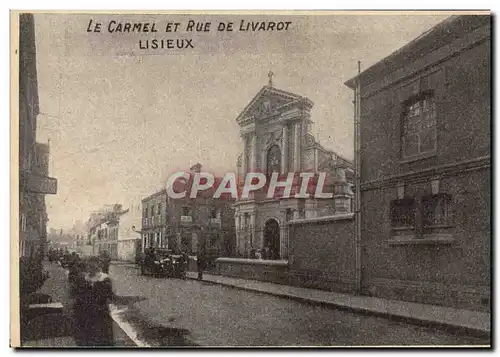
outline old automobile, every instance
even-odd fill
[[[145,253],[141,263],[141,275],[150,275],[160,277],[164,277],[171,276],[173,268],[172,265],[171,251],[166,249],[153,248],[149,248]]]
[[[172,267],[171,274],[168,276],[181,279],[185,279],[186,278],[186,274],[188,262],[189,257],[185,254],[181,254],[177,255],[171,255],[171,259]]]

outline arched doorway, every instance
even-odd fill
[[[265,223],[264,230],[264,251],[268,251],[266,259],[271,259],[275,260],[280,258],[280,229],[278,221],[274,219],[270,219]]]

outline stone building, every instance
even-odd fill
[[[34,18],[32,14],[20,14],[19,73],[19,192],[19,219],[20,223],[19,238],[19,248],[20,256],[30,256],[41,250],[42,251],[46,248],[47,238],[47,215],[45,201],[45,194],[57,194],[57,180],[48,176],[49,172],[49,145],[36,143],[37,127],[37,117],[39,113],[39,106],[37,73]]]
[[[387,298],[485,310],[490,306],[491,208],[491,20],[490,16],[452,16],[345,84],[360,94],[361,226],[361,285],[364,293]]]
[[[267,250],[269,259],[284,260],[288,259],[288,233],[287,222],[293,219],[319,217],[350,212],[352,197],[347,184],[347,177],[352,178],[352,163],[333,152],[324,148],[314,137],[311,132],[312,121],[311,114],[313,103],[307,98],[272,87],[271,78],[270,83],[262,88],[250,102],[236,120],[240,128],[244,151],[238,160],[238,174],[240,186],[244,181],[247,173],[263,173],[268,176],[275,172],[285,176],[290,173],[310,172],[314,173],[325,172],[330,179],[330,189],[336,186],[335,198],[331,199],[283,199],[276,195],[269,199],[265,193],[257,192],[246,199],[241,197],[235,204],[235,222],[237,237],[237,253],[243,257],[250,257],[254,250]],[[333,185],[338,181],[343,181],[345,185]]]

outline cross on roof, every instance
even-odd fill
[[[270,70],[268,74],[269,80],[269,86],[273,86],[272,78],[274,75],[275,74],[271,71]]]

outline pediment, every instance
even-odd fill
[[[272,87],[268,86],[264,86],[241,113],[237,118],[237,122],[240,122],[246,119],[252,118],[257,119],[270,116],[277,113],[283,106],[297,102],[303,99],[301,96]]]

